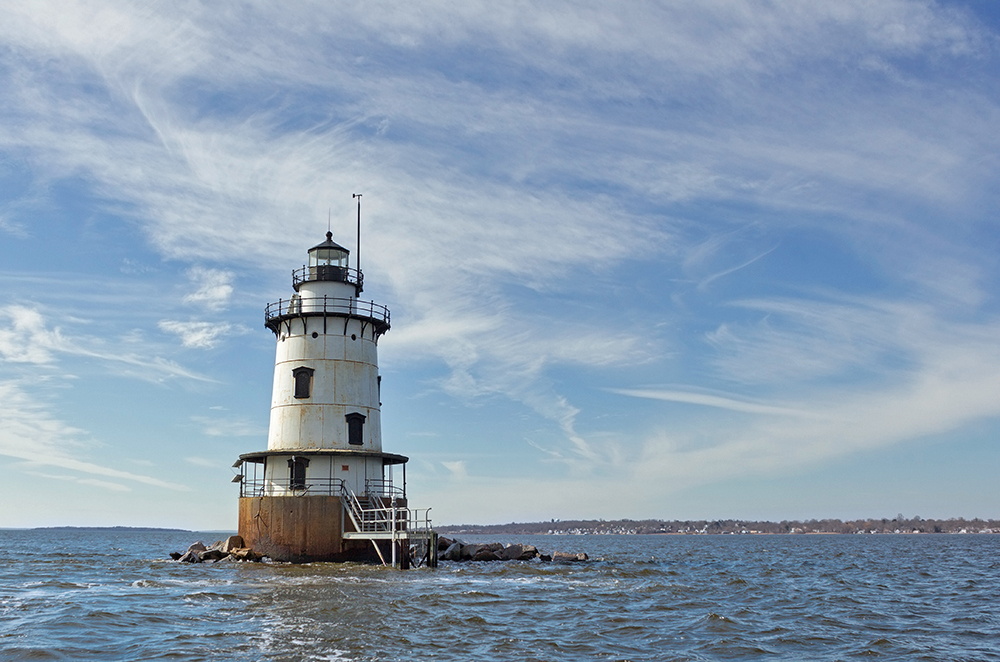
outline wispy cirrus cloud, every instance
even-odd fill
[[[225,322],[218,322],[162,320],[157,324],[161,331],[175,335],[179,337],[184,347],[204,349],[211,349],[217,346],[222,338],[235,335],[242,335],[248,332],[247,328],[241,325],[235,325]]]
[[[81,473],[85,475],[124,480],[177,491],[189,491],[189,487],[146,475],[133,473],[83,460],[78,457],[86,448],[88,435],[82,430],[68,425],[53,415],[45,406],[29,396],[17,381],[0,381],[0,401],[3,405],[0,409],[0,455],[22,460],[28,468],[43,466],[60,468]],[[83,478],[76,481],[119,491],[128,490],[119,484],[97,479]]]
[[[0,353],[4,360],[19,363],[50,364],[55,361],[53,353],[66,345],[58,329],[48,329],[41,314],[36,310],[22,305],[10,305],[0,309],[0,315],[8,321],[7,328],[0,329]]]
[[[47,480],[53,480],[70,482],[78,484],[101,488],[115,492],[129,492],[132,490],[128,486],[117,483],[91,478],[81,478],[76,476],[61,474],[54,474],[37,471],[27,470],[24,473]]]
[[[746,415],[737,422],[715,422],[707,436],[686,424],[675,430],[652,432],[643,445],[642,474],[670,476],[677,488],[754,472],[764,475],[939,434],[980,421],[1000,418],[1000,322],[994,316],[978,321],[956,321],[942,317],[929,305],[875,300],[797,301],[783,299],[740,302],[748,308],[768,312],[768,322],[709,337],[719,350],[718,368],[730,384],[759,395],[756,399],[711,394],[685,389],[611,389],[622,395],[723,409]],[[759,393],[770,394],[776,401],[760,400]]]
[[[627,396],[663,401],[698,405],[745,413],[784,416],[813,416],[812,413],[786,407],[769,404],[751,402],[740,399],[712,394],[680,390],[652,388],[634,389],[608,389],[609,392]]]
[[[101,360],[111,366],[119,366],[137,377],[156,380],[176,377],[204,381],[209,379],[162,356],[147,357],[134,353],[124,353],[114,348],[108,348],[102,339],[83,336],[71,336],[63,333],[60,327],[50,327],[39,309],[17,304],[0,307],[0,319],[9,320],[10,328],[0,331],[0,357],[12,363],[29,363],[41,365],[54,365],[60,355],[92,358]]]
[[[199,305],[210,311],[217,311],[225,308],[231,298],[234,288],[233,284],[234,276],[230,271],[200,267],[192,267],[188,272],[188,276],[196,290],[184,296],[183,301],[187,303]]]
[[[258,436],[267,438],[268,430],[266,425],[241,418],[195,416],[191,419],[199,425],[203,434],[212,437],[237,437]]]
[[[892,0],[748,8],[720,1],[620,6],[596,3],[436,3],[426,8],[301,3],[292,8],[114,4],[11,7],[0,36],[19,57],[0,66],[6,92],[0,105],[0,150],[31,153],[32,176],[39,188],[72,175],[138,225],[160,256],[219,268],[190,267],[183,303],[219,314],[231,305],[237,274],[288,263],[318,240],[333,190],[344,192],[336,218],[352,218],[346,192],[365,192],[365,265],[369,293],[393,307],[393,339],[382,346],[384,360],[430,360],[447,368],[434,386],[466,401],[496,394],[522,404],[558,429],[575,468],[602,465],[614,454],[586,427],[580,386],[556,372],[636,371],[635,383],[688,383],[687,389],[621,388],[618,393],[763,417],[793,410],[815,413],[819,401],[848,402],[854,389],[880,386],[873,399],[935,375],[932,357],[952,339],[990,332],[995,249],[968,237],[992,232],[998,142],[994,34],[959,6]],[[21,312],[0,343],[7,360],[44,366],[72,352],[182,376],[184,369],[166,359],[126,358]],[[176,313],[161,313],[152,324],[190,348],[212,348],[238,329],[234,320],[181,322]],[[835,246],[846,258],[834,265],[815,264],[820,247]],[[763,431],[745,450],[768,454]],[[855,268],[870,274],[863,285],[842,276]],[[835,434],[829,425],[787,434]],[[990,344],[972,344],[989,364]],[[719,427],[719,440],[746,438]],[[338,232],[338,241],[352,245],[352,232]]]

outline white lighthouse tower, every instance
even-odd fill
[[[357,560],[409,565],[409,542],[434,538],[426,512],[408,509],[405,475],[406,456],[382,452],[377,343],[390,327],[390,312],[385,306],[358,298],[363,288],[363,272],[350,266],[348,250],[334,242],[330,231],[325,241],[308,250],[308,264],[292,272],[293,295],[266,306],[264,326],[274,332],[277,343],[267,450],[240,455],[240,472],[239,532],[248,548],[276,560],[295,562]],[[428,551],[428,562],[434,562],[437,550]]]

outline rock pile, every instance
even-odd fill
[[[207,547],[200,541],[193,543],[185,553],[171,552],[170,556],[173,560],[192,563],[215,562],[224,559],[229,559],[241,561],[261,561],[263,557],[244,546],[244,541],[239,535],[233,535],[222,541],[218,541]]]
[[[569,553],[557,551],[550,555],[542,553],[533,545],[516,543],[505,545],[498,542],[476,544],[440,537],[438,541],[439,561],[528,561],[536,559],[543,562],[567,563],[589,561],[587,553]],[[184,553],[174,552],[170,553],[170,558],[176,561],[192,563],[215,562],[225,559],[240,561],[261,561],[263,557],[245,546],[243,539],[238,534],[207,546],[201,541],[193,543]],[[418,550],[414,550],[411,554],[419,559]]]
[[[446,561],[527,561],[535,559],[545,562],[580,562],[590,560],[586,553],[574,553],[556,552],[551,555],[541,553],[535,546],[528,544],[520,544],[516,543],[505,545],[498,542],[478,544],[449,539],[444,537],[438,537],[439,560]]]

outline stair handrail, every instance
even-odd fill
[[[429,514],[431,509],[413,509],[396,505],[394,498],[387,507],[380,497],[376,502],[369,493],[363,498],[367,505],[347,484],[342,484],[341,494],[345,509],[357,532],[382,533],[390,532],[395,534],[418,531],[427,532],[432,530]],[[374,506],[374,502],[380,505]]]
[[[342,484],[342,500],[345,501],[345,508],[357,532],[364,532],[364,510],[356,494],[346,484]]]

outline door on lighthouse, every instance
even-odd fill
[[[288,460],[289,474],[289,490],[302,490],[306,489],[306,468],[309,463],[309,459],[297,457],[293,457]]]

